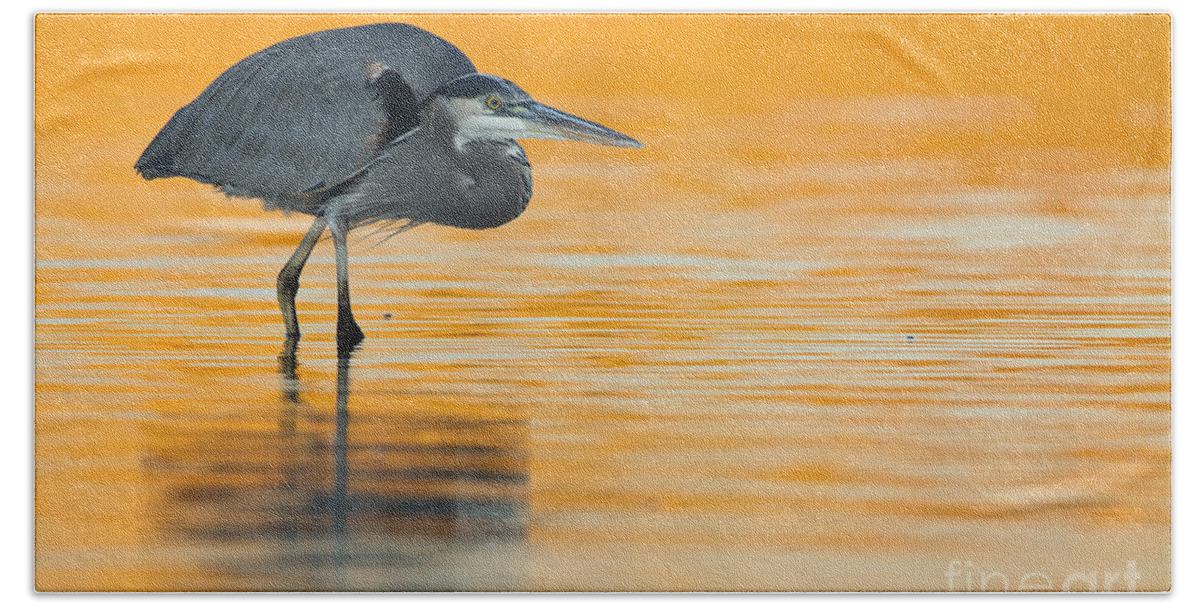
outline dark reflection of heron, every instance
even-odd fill
[[[521,589],[519,553],[523,550],[528,509],[527,426],[523,420],[493,420],[459,416],[435,416],[389,412],[403,410],[402,400],[384,414],[356,416],[351,413],[351,355],[338,358],[336,410],[332,421],[307,402],[294,340],[287,341],[279,357],[281,404],[276,430],[208,432],[181,450],[156,458],[153,473],[170,487],[165,532],[213,547],[222,558],[212,565],[215,588],[384,590],[391,589]]]

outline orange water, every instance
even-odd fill
[[[531,141],[536,194],[525,216],[482,234],[427,226],[381,244],[365,234],[351,247],[355,307],[368,339],[351,359],[339,363],[332,342],[336,307],[331,246],[321,243],[303,277],[299,306],[304,338],[293,358],[284,349],[273,279],[307,225],[182,179],[141,182],[131,164],[164,121],[235,60],[288,36],[382,17],[238,16],[42,16],[37,21],[36,175],[36,561],[40,589],[946,589],[954,560],[1011,582],[1041,571],[1057,586],[1075,573],[1116,572],[1136,562],[1139,590],[1170,585],[1170,23],[1162,16],[1095,17],[831,16],[441,16],[401,16],[458,44],[482,69],[514,79],[540,100],[611,126],[647,143],[641,151]]]

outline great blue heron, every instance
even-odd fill
[[[134,165],[145,179],[180,176],[216,186],[229,195],[264,199],[266,206],[315,216],[311,227],[277,277],[277,295],[290,341],[300,337],[295,304],[301,270],[327,226],[335,246],[338,292],[337,341],[340,349],[351,348],[364,338],[350,308],[346,235],[354,228],[377,222],[394,222],[397,230],[427,223],[474,229],[497,227],[521,215],[533,193],[530,166],[517,138],[574,140],[613,146],[641,147],[637,141],[611,129],[536,102],[518,86],[500,77],[477,73],[471,61],[454,45],[417,27],[395,22],[315,32],[289,39],[247,57],[220,75],[193,101],[174,114]]]

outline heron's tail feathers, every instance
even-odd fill
[[[163,154],[162,146],[155,146],[156,140],[145,150],[134,166],[135,170],[145,179],[150,180],[160,178],[177,176],[173,160],[169,154]]]

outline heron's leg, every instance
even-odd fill
[[[331,227],[335,248],[337,273],[338,297],[337,341],[339,351],[348,351],[364,339],[364,335],[355,320],[351,310],[348,272],[347,225],[340,223]]]
[[[299,338],[300,334],[295,305],[295,299],[299,286],[299,277],[307,260],[327,225],[326,221],[318,216],[314,221],[308,232],[280,272],[277,279],[277,297],[286,327],[286,334],[288,338],[293,339]]]

